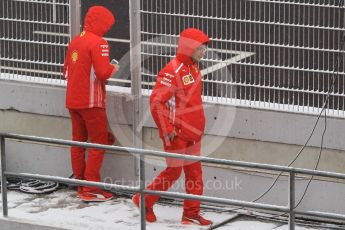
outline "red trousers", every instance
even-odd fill
[[[107,118],[105,109],[99,108],[91,108],[89,109],[71,109],[69,110],[72,122],[72,140],[75,141],[85,142],[89,140],[91,143],[104,144],[109,144],[108,139]],[[86,149],[79,147],[71,147],[71,160],[73,172],[76,179],[99,182],[101,178],[100,175],[100,171],[104,157],[104,150],[93,149],[89,149],[87,161],[85,159],[85,155]],[[84,191],[91,191],[97,188],[84,187]]]
[[[153,181],[148,187],[148,189],[153,190],[167,191],[179,178],[183,169],[185,176],[185,188],[187,194],[202,195],[203,191],[202,167],[200,162],[180,160],[180,159],[167,158],[166,161],[167,166]],[[199,156],[201,148],[201,142],[191,142],[185,141],[180,138],[177,135],[168,147],[164,142],[164,148],[166,152],[171,152],[175,153],[195,155]],[[184,200],[184,214],[191,215],[198,214],[200,210],[200,201],[192,200]],[[155,202],[159,199],[159,196],[149,195],[145,196],[146,205],[149,207],[153,206]]]

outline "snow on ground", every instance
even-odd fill
[[[9,219],[19,219],[29,223],[38,224],[69,229],[81,229],[85,230],[90,229],[118,229],[125,230],[140,229],[139,210],[135,207],[130,199],[122,198],[118,198],[105,203],[85,203],[77,199],[75,191],[67,189],[63,189],[48,195],[33,195],[12,191],[8,193]],[[186,229],[190,230],[203,229],[207,228],[195,225],[181,225],[180,222],[182,211],[181,207],[157,204],[154,209],[158,219],[157,223],[147,223],[147,229],[154,230]],[[243,220],[239,220],[218,229],[221,230],[227,229],[238,230],[288,230],[287,225],[273,223],[261,222],[257,220]],[[204,212],[205,217],[212,219],[217,223],[229,218],[233,214],[222,214],[214,212]],[[297,230],[311,229],[312,228],[296,227]]]

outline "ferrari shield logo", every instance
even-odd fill
[[[194,83],[194,77],[193,79],[192,75],[188,74],[190,75],[186,75],[182,77],[183,83],[184,85],[188,85],[189,84]]]
[[[74,50],[71,55],[72,62],[75,63],[78,59],[78,52],[75,50]]]

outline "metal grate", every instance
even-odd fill
[[[0,46],[1,50],[0,59],[0,64],[1,78],[19,80],[29,80],[38,79],[49,82],[52,79],[61,79],[62,75],[61,71],[64,59],[65,50],[69,40],[69,0],[2,0],[0,4],[0,19],[1,29]]]
[[[334,89],[331,94],[328,113],[335,116],[344,116],[344,61],[337,68],[337,58],[342,59],[343,54],[344,16],[343,1],[307,0],[289,0],[285,1],[267,0],[151,0],[141,0],[142,73],[143,87],[149,95],[159,70],[175,55],[178,36],[181,31],[188,27],[196,27],[207,33],[212,40],[204,62],[200,64],[204,74],[204,100],[210,102],[307,113],[316,113],[320,111],[331,84],[334,78]]]
[[[342,61],[343,53],[344,13],[343,0],[231,0],[141,0],[141,24],[140,28],[141,46],[142,87],[147,95],[153,87],[158,72],[175,54],[179,32],[188,27],[195,27],[203,30],[210,36],[211,40],[206,57],[200,66],[204,75],[204,101],[216,103],[307,113],[318,113],[334,79],[334,89],[331,93],[328,114],[335,116],[345,116],[344,81],[344,62],[337,64],[338,56]],[[38,79],[49,82],[62,77],[61,71],[66,47],[70,37],[70,0],[1,0],[0,5],[0,70],[2,78],[31,80]],[[115,84],[129,86],[130,80],[121,79]]]

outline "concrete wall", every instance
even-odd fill
[[[64,108],[65,94],[65,87],[17,83],[19,82],[13,82],[1,81],[0,86],[0,132],[7,132],[57,138],[71,139],[71,126],[68,111]],[[6,142],[7,158],[7,168],[12,171],[19,172],[42,173],[50,175],[68,176],[72,174],[69,157],[69,148],[46,145],[40,145],[29,143],[22,143],[18,141],[10,140]],[[103,174],[115,181],[125,178],[129,180],[135,180],[135,160],[133,156],[119,153],[115,158],[115,155],[107,154],[104,161]],[[113,120],[111,125],[114,130],[120,130],[121,144],[127,146],[131,145],[131,127],[127,125],[125,115],[117,114],[116,119]],[[116,114],[111,104],[120,104],[121,98],[126,102],[126,96],[114,96],[111,92],[108,100],[109,108],[109,113]],[[120,110],[126,111],[126,104],[124,103]]]
[[[206,104],[207,124],[207,129],[203,144],[203,155],[229,159],[273,164],[286,165],[293,159],[304,143],[313,126],[315,120],[315,116],[250,109]],[[71,128],[68,114],[64,106],[65,87],[27,84],[15,82],[0,81],[0,132],[10,132],[57,138],[70,139]],[[248,201],[252,200],[265,191],[273,181],[273,175],[265,173],[242,169],[207,165],[204,169],[204,178],[208,185],[205,189],[205,194],[214,196],[234,198]],[[8,141],[6,144],[8,169],[14,171],[40,173],[52,175],[69,176],[71,173],[69,159],[69,149],[55,146],[46,146],[29,143],[21,143],[17,141]],[[300,208],[345,213],[345,201],[341,197],[345,188],[344,184],[333,181],[315,180],[312,184],[304,201]],[[107,100],[109,121],[118,139],[118,145],[131,146],[132,141],[131,114],[132,99],[130,95],[124,90],[119,92],[109,91]],[[345,173],[343,132],[345,124],[342,119],[329,118],[325,141],[325,146],[318,169]],[[135,157],[124,153],[115,155],[107,155],[105,160],[102,174],[107,182],[116,182],[124,184],[132,184],[136,180]],[[144,143],[144,147],[148,149],[162,149],[162,145],[148,109],[148,98],[144,98]],[[314,136],[307,147],[293,166],[307,168],[314,168],[317,159],[322,127],[316,129]],[[269,194],[261,201],[274,204],[287,204],[287,182],[284,176]],[[148,158],[146,176],[149,181],[164,168],[164,160],[155,158]],[[300,197],[307,183],[306,179],[302,179],[297,182],[297,197]],[[183,191],[183,178],[173,190]],[[218,184],[223,187],[217,189]],[[237,188],[236,182],[240,184]]]
[[[213,135],[251,140],[272,142],[297,145],[303,145],[310,133],[316,120],[316,116],[274,111],[253,109],[220,105],[209,104],[205,104],[207,120],[206,134]],[[5,81],[1,81],[0,88],[0,110],[15,110],[20,112],[62,117],[69,117],[68,112],[64,107],[65,97],[65,88],[62,86],[52,86],[39,84],[22,83]],[[110,90],[123,90],[119,92],[109,91],[107,101],[108,115],[112,124],[132,124],[131,112],[132,98],[125,90],[114,87]],[[345,124],[341,118],[328,118],[327,125],[327,130],[324,142],[324,147],[339,150],[345,150],[345,133],[340,131],[345,128]],[[147,127],[155,127],[150,115],[148,104],[148,98],[144,96],[144,115],[143,124]],[[320,146],[320,139],[323,127],[323,120],[321,120],[318,127],[307,146]]]
[[[203,154],[224,158],[285,165],[295,156],[310,134],[316,120],[316,116],[253,109],[210,104],[205,104],[207,120],[206,131],[203,146]],[[42,136],[70,139],[70,124],[68,112],[64,107],[65,95],[65,88],[61,86],[51,86],[47,85],[1,81],[0,88],[0,131],[21,133]],[[107,111],[110,122],[119,140],[119,145],[130,146],[132,142],[132,133],[131,129],[132,119],[132,97],[123,89],[111,88],[119,92],[108,91],[107,104]],[[328,118],[327,125],[327,131],[325,135],[323,157],[321,164],[322,169],[340,171],[344,169],[342,162],[344,158],[345,141],[345,123],[343,119],[335,118]],[[322,118],[315,132],[308,144],[309,148],[305,149],[295,165],[299,167],[312,167],[320,145],[323,126]],[[148,148],[161,148],[160,140],[156,133],[155,126],[150,114],[147,97],[144,97],[144,114],[142,122],[145,128],[144,133],[144,145]]]

